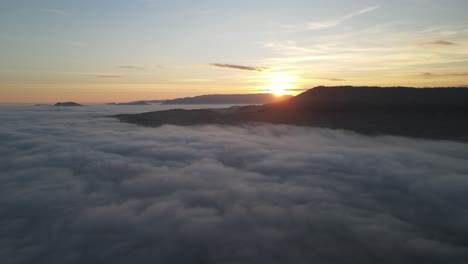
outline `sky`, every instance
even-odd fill
[[[228,1],[202,0],[198,1],[180,0],[167,1],[155,0],[1,0],[0,5],[0,103],[15,103],[71,101],[87,102],[117,102],[147,99],[164,99],[205,94],[213,94],[273,92],[295,94],[318,85],[363,85],[432,87],[437,86],[466,86],[468,74],[468,0],[354,0]]]

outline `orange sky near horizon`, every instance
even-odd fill
[[[397,1],[383,0],[365,0],[345,1],[331,0],[254,1],[240,0],[230,4],[224,1],[104,1],[66,1],[45,0],[41,1],[0,1],[0,103],[54,103],[60,101],[74,101],[82,103],[97,103],[168,99],[209,94],[273,93],[294,95],[317,86],[347,86],[468,87],[468,20],[466,16],[468,1],[405,1],[403,5]]]

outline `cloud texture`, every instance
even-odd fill
[[[220,127],[216,126],[143,128],[96,116],[106,115],[120,111],[145,111],[149,108],[120,108],[115,106],[97,107],[90,106],[77,109],[46,107],[2,107],[0,113],[0,250],[0,263],[464,263],[468,261],[468,144],[415,140],[396,137],[368,137],[349,132],[284,126]]]
[[[213,63],[209,65],[216,67],[234,69],[239,70],[256,71],[260,71],[258,72],[264,71],[270,69],[267,67],[261,67],[243,66],[239,65],[227,64]]]
[[[443,41],[439,40],[441,41],[422,42],[419,44],[422,46],[452,46],[457,45],[456,43],[448,41]]]
[[[331,28],[339,25],[358,16],[366,14],[376,10],[380,8],[379,6],[371,6],[360,10],[335,19],[329,20],[328,21],[314,22],[307,24],[307,29],[312,30]]]

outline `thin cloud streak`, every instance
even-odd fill
[[[71,14],[63,10],[57,9],[38,9],[42,12],[50,13],[63,16],[67,16]]]
[[[255,71],[261,72],[263,71],[271,69],[267,67],[245,66],[229,64],[211,63],[213,64],[208,64],[215,67],[234,69],[240,70]]]
[[[332,20],[317,22],[308,23],[306,27],[310,30],[314,30],[330,28],[340,25],[340,24],[353,18],[364,14],[369,13],[381,7],[377,6],[371,6],[369,7],[368,7],[358,11]]]
[[[123,76],[119,75],[100,75],[96,77],[100,78],[123,78]]]
[[[118,68],[123,69],[138,70],[144,70],[145,68],[144,66],[134,65],[121,65],[119,66],[118,67]]]
[[[380,8],[380,6],[369,6],[358,11],[333,19],[321,21],[317,21],[304,24],[300,25],[287,26],[283,26],[284,28],[288,28],[294,30],[300,31],[305,30],[319,30],[331,28],[338,26],[343,23],[354,18],[374,11]]]
[[[468,77],[468,72],[450,73],[444,73],[436,74],[438,73],[425,72],[427,73],[424,73],[417,75],[418,77],[429,78],[448,77]]]
[[[440,40],[439,41],[423,42],[419,43],[420,46],[452,46],[457,45],[456,43],[448,41],[444,41]]]
[[[319,80],[323,80],[334,81],[339,82],[346,81],[348,80],[337,78],[316,78]]]

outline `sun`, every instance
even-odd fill
[[[284,85],[273,85],[269,87],[269,92],[275,96],[277,97],[281,97],[285,95],[287,93],[285,89],[286,88],[282,86]]]
[[[271,75],[267,77],[268,81],[270,84],[264,87],[265,90],[277,97],[282,97],[282,96],[290,94],[290,91],[294,88],[292,84],[295,80],[295,78],[289,75],[281,74],[277,73]]]

